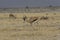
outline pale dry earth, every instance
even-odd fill
[[[10,18],[9,17],[9,13],[3,13],[1,14],[0,12],[0,40],[60,40],[60,12],[54,12],[56,13],[52,12],[48,12],[44,13],[14,13],[12,14],[16,16],[16,19]],[[38,24],[35,22],[31,25],[27,22],[24,22],[22,18],[22,17],[26,15],[28,17],[33,17],[34,16],[39,17],[39,18],[38,22],[37,20]],[[41,20],[39,19],[43,16],[47,16],[50,18],[47,20]]]

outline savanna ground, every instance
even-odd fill
[[[12,14],[16,16],[16,19],[10,18],[9,17],[9,13],[0,13],[0,40],[60,40],[60,13],[58,12],[53,13],[55,12],[47,12],[45,13],[14,13]],[[31,17],[35,16],[41,18],[43,16],[48,16],[49,19],[45,20],[38,20],[38,25],[35,21],[31,26],[28,22],[24,22],[22,18],[22,17],[26,15],[27,17]]]

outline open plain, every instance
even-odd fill
[[[52,12],[47,12],[43,13],[11,13],[17,18],[15,19],[9,17],[9,13],[0,13],[0,40],[60,40],[60,12],[54,12],[56,13]],[[31,17],[35,17],[35,16],[40,18],[35,22],[31,25],[27,22],[24,22],[22,18],[24,17],[22,16],[27,16],[28,18]],[[46,20],[40,20],[40,19],[42,16],[46,16],[49,18]],[[36,23],[37,21],[38,23],[39,24]]]

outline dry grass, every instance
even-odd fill
[[[51,13],[48,13],[48,15],[45,14],[47,13],[34,13],[36,14],[32,13],[13,13],[16,18],[16,19],[9,18],[9,14],[8,13],[4,14],[5,13],[0,14],[0,40],[60,40],[60,13],[57,12],[55,15],[52,11]],[[37,16],[37,17],[41,18],[42,16],[48,16],[50,18],[47,20],[38,20],[38,24],[35,23],[37,22],[33,23],[32,27],[29,23],[26,23],[28,22],[23,23],[23,19],[22,18],[25,14],[28,18],[31,17]]]

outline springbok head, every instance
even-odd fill
[[[23,20],[26,21],[27,17],[28,16],[23,16]]]

